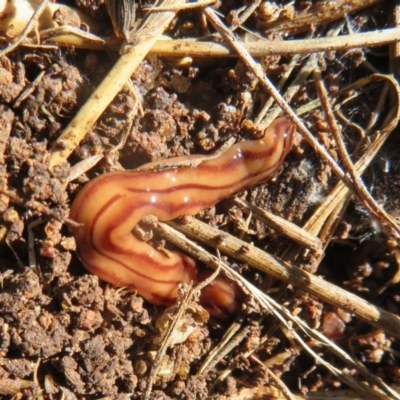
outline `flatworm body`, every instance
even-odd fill
[[[177,299],[178,283],[183,282],[198,281],[199,277],[198,269],[192,259],[179,252],[170,252],[169,257],[133,236],[132,229],[146,214],[152,214],[162,221],[170,220],[182,215],[193,215],[234,193],[265,180],[278,170],[291,147],[295,128],[292,123],[285,118],[279,118],[268,127],[262,140],[238,142],[217,158],[205,161],[195,168],[188,167],[176,168],[154,171],[127,171],[107,173],[91,181],[80,191],[71,208],[70,218],[82,225],[71,229],[76,240],[78,256],[87,269],[106,281],[119,286],[124,286],[134,289],[152,304],[170,305]],[[223,310],[229,311],[236,307],[236,287],[230,280],[220,277],[205,289],[202,297],[204,305],[213,313]],[[178,159],[168,159],[164,164],[170,164]],[[164,162],[156,164],[162,166]]]

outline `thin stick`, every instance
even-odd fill
[[[329,166],[338,178],[342,180],[347,187],[357,193],[352,182],[322,145],[316,141],[310,131],[305,126],[289,105],[283,98],[263,72],[259,64],[254,61],[250,55],[230,31],[225,27],[211,8],[207,7],[204,12],[211,23],[222,35],[232,48],[236,50],[244,62],[256,76],[266,91],[271,95],[286,114],[295,124],[298,130],[320,156]],[[400,235],[400,231],[394,223],[390,225],[397,235]]]
[[[263,0],[253,0],[246,8],[240,16],[234,21],[230,27],[231,30],[234,31],[238,28],[242,26],[246,21],[260,5],[262,1]]]
[[[84,137],[116,95],[122,88],[147,54],[158,38],[169,24],[176,14],[175,12],[169,11],[151,13],[145,20],[142,28],[137,31],[133,40],[138,44],[134,47],[128,46],[123,48],[127,51],[122,54],[110,72],[94,92],[53,145],[49,162],[50,169],[64,163],[68,157]],[[164,4],[169,5],[176,5],[183,4],[185,0],[165,0]]]
[[[168,222],[173,227],[179,230],[188,236],[198,241],[208,244],[214,244],[220,251],[276,278],[289,283],[316,296],[326,302],[355,314],[360,319],[374,326],[384,330],[387,333],[397,338],[400,338],[400,318],[392,313],[388,312],[345,290],[320,278],[298,268],[279,261],[272,256],[255,247],[249,247],[249,244],[208,225],[199,221],[190,218],[188,223],[181,225],[174,222]]]
[[[146,7],[142,8],[142,11],[174,11],[176,12],[184,10],[191,10],[196,8],[203,7],[214,4],[218,0],[202,0],[204,1],[199,1],[192,3],[184,4],[176,6],[166,6],[150,7]]]
[[[339,154],[342,159],[345,166],[353,183],[355,192],[357,195],[360,201],[369,213],[379,220],[384,221],[391,226],[393,230],[400,233],[400,228],[396,221],[380,207],[370,194],[366,188],[355,168],[345,146],[339,126],[337,123],[329,100],[327,91],[323,83],[321,75],[318,71],[314,71],[314,75],[316,78],[317,88],[325,114],[325,116],[337,145]]]
[[[339,178],[344,179],[346,178],[344,173],[323,146],[316,142],[311,133],[305,126],[289,105],[283,98],[271,82],[265,75],[259,64],[255,62],[248,52],[244,48],[241,44],[223,23],[219,19],[215,12],[210,8],[205,8],[204,12],[211,23],[222,35],[232,48],[236,51],[247,66],[256,76],[266,91],[274,98],[277,103],[287,115],[296,125],[299,131],[312,146],[317,153],[325,160]]]
[[[344,35],[336,37],[328,37],[311,39],[297,40],[272,41],[266,40],[241,44],[253,57],[261,57],[273,54],[284,55],[307,54],[319,52],[326,52],[340,50],[352,49],[362,47],[374,47],[396,42],[400,40],[400,28],[389,29]],[[181,57],[187,55],[195,57],[224,57],[237,55],[236,51],[223,44],[216,43],[182,40],[174,40],[167,44],[162,41],[157,41],[151,51],[159,55],[168,56],[176,56]]]
[[[165,334],[164,339],[157,353],[156,357],[154,361],[148,378],[146,390],[143,397],[143,400],[147,400],[150,396],[152,389],[154,381],[161,366],[161,361],[166,353],[169,344],[169,340],[183,315],[186,310],[188,303],[192,294],[191,286],[184,293],[183,297],[181,299],[181,306],[177,308],[174,314],[171,318],[171,322]]]
[[[376,31],[372,31],[352,34],[329,38],[329,37],[310,39],[275,41],[263,40],[254,42],[244,43],[241,45],[254,57],[262,57],[270,55],[285,55],[306,54],[329,51],[344,50],[365,47],[372,47],[395,43],[400,41],[400,27]],[[177,57],[189,56],[201,58],[218,57],[237,57],[237,53],[228,46],[221,43],[215,43],[207,41],[185,40],[157,40],[149,51],[150,54],[156,54],[160,56]],[[56,43],[61,46],[74,46],[78,48],[83,48],[97,50],[104,50],[108,49],[119,50],[121,45],[121,41],[115,38],[99,37],[99,43],[94,43],[82,37],[77,37],[74,35],[59,35],[48,39],[48,43]],[[101,43],[106,42],[106,47]]]
[[[311,349],[293,327],[292,322],[313,338],[322,343],[334,354],[346,363],[350,370],[354,369],[363,375],[368,382],[372,382],[392,399],[400,400],[400,397],[381,380],[369,372],[366,367],[352,359],[349,355],[318,331],[310,328],[306,323],[299,318],[295,316],[283,306],[275,301],[245,279],[238,273],[227,266],[224,262],[209,253],[182,234],[164,223],[159,222],[156,229],[167,239],[185,250],[192,256],[200,260],[214,269],[221,268],[225,275],[229,277],[239,284],[245,292],[250,294],[257,302],[264,312],[271,313],[277,318],[285,329],[289,331],[300,345],[305,350],[339,379],[365,396],[376,397],[380,398],[376,389],[372,390],[369,385],[362,384],[359,380],[359,376],[355,379],[352,374],[347,373],[334,367],[323,359]],[[229,367],[221,372],[217,379],[221,381],[227,377],[233,369]],[[243,357],[249,357],[253,351],[243,353]]]
[[[307,231],[288,221],[256,206],[244,200],[235,197],[234,202],[244,210],[249,209],[257,219],[277,232],[290,238],[299,244],[316,252],[322,251],[322,246],[321,242],[318,238]]]

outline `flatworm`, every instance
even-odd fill
[[[176,300],[178,293],[178,284],[182,282],[199,281],[200,274],[194,260],[180,252],[170,252],[168,256],[135,237],[132,233],[134,226],[147,214],[155,215],[160,221],[167,221],[182,215],[193,215],[234,193],[264,181],[279,169],[291,148],[295,129],[294,125],[285,118],[278,118],[265,131],[264,137],[259,140],[239,142],[215,159],[204,161],[195,168],[187,167],[175,168],[153,171],[127,171],[107,173],[94,179],[81,190],[72,205],[69,217],[81,225],[71,228],[76,241],[78,255],[86,269],[97,275],[102,279],[113,284],[134,289],[152,304],[170,305]],[[237,307],[236,293],[237,289],[233,282],[219,276],[212,284],[203,289],[201,300],[204,306],[212,313],[229,312]],[[173,163],[178,159],[170,159],[156,164],[160,166]]]

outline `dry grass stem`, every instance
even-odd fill
[[[259,64],[254,61],[254,60],[242,45],[228,29],[222,23],[218,17],[212,9],[206,8],[204,11],[207,17],[216,30],[218,30],[229,44],[235,50],[246,65],[253,72],[260,82],[261,86],[274,98],[276,102],[290,119],[294,122],[299,131],[326,163],[330,166],[332,170],[339,178],[344,180],[347,185],[352,186],[351,182],[346,177],[343,171],[333,159],[323,146],[318,143],[314,138],[312,134],[305,126],[292,109],[277,90],[269,79],[265,75]]]
[[[386,223],[396,232],[400,235],[400,227],[394,219],[381,208],[369,193],[356,170],[352,161],[348,153],[343,140],[341,129],[337,123],[330,103],[328,98],[328,94],[322,81],[322,77],[318,71],[315,71],[316,80],[318,92],[320,97],[327,122],[330,126],[331,132],[336,142],[339,154],[349,175],[352,182],[355,193],[362,204],[371,215],[375,217],[382,223]]]
[[[266,370],[268,375],[272,378],[272,380],[281,391],[285,399],[292,400],[296,400],[295,396],[290,391],[287,387],[277,375],[273,373],[270,369],[264,366],[260,361],[257,362]],[[253,357],[251,358],[254,360],[257,358]]]
[[[96,165],[104,156],[104,154],[99,154],[87,158],[76,164],[71,167],[65,180],[66,184],[78,178],[86,172],[88,171]]]
[[[213,368],[228,354],[241,343],[243,339],[249,334],[250,330],[249,326],[242,327],[242,323],[234,322],[225,332],[220,342],[216,345],[214,347],[207,356],[202,363],[196,375],[201,375],[206,373]]]
[[[242,43],[243,47],[254,57],[260,57],[272,54],[294,55],[299,54],[309,54],[315,52],[352,49],[353,48],[379,46],[400,41],[400,27],[389,29],[344,35],[338,37],[280,41],[269,41],[265,40],[256,42]],[[85,36],[84,32],[70,26],[60,27],[49,17],[59,8],[67,8],[78,14],[81,19],[90,27],[92,33],[99,30],[99,24],[78,10],[65,6],[51,3],[46,6],[49,10],[39,21],[41,29],[49,29],[55,37],[47,38],[49,42],[65,46],[74,46],[78,48],[86,48],[96,50],[112,49],[119,50],[122,42],[118,39],[98,37],[96,41],[94,35]],[[161,40],[156,42],[150,53],[163,56],[178,57],[189,55],[193,57],[222,57],[237,56],[236,52],[224,45],[210,42],[198,42],[191,40],[177,40],[166,42]],[[12,21],[6,21],[6,27],[7,35],[12,36],[20,35],[22,31],[28,29],[28,14],[17,15]],[[240,24],[245,19],[247,10],[251,11],[254,4],[239,16]],[[190,5],[183,3],[173,8],[177,10]],[[355,8],[349,11],[356,11],[365,1],[355,5]],[[342,17],[345,10],[341,9],[338,18]],[[238,25],[234,24],[230,29],[235,30]],[[201,7],[208,3],[202,2]],[[377,3],[375,0],[367,3]],[[49,34],[43,31],[44,36]],[[296,16],[295,22],[299,21]],[[27,36],[23,34],[22,39]],[[324,11],[327,5],[324,4]],[[371,4],[364,4],[365,7]],[[196,6],[201,6],[195,3]]]
[[[351,192],[340,182],[315,211],[313,215],[303,227],[319,237],[323,245],[324,250],[328,246],[333,235],[351,199]],[[390,84],[392,84],[397,100],[399,95],[397,83],[393,78],[380,75],[372,75],[369,79],[381,79],[388,80],[384,86],[379,99],[373,111],[365,129],[348,120],[340,111],[338,104],[335,108],[336,113],[343,123],[353,127],[357,131],[359,131],[361,140],[356,148],[354,154],[359,155],[360,150],[364,148],[365,140],[374,126],[382,111],[383,106],[388,96]],[[393,112],[388,116],[386,124],[381,128],[373,143],[368,145],[366,152],[360,158],[355,167],[355,171],[361,175],[373,159],[388,137],[397,122],[399,102],[396,101],[397,106],[393,108]],[[297,259],[299,252],[298,247],[292,246],[286,250],[283,260],[291,262]],[[314,261],[318,266],[325,252],[321,252]],[[368,160],[366,163],[361,160]]]
[[[107,49],[107,45],[106,41],[102,38],[94,34],[84,31],[77,27],[66,25],[53,28],[47,29],[40,32],[40,37],[42,42],[48,42],[52,43],[52,38],[55,37],[59,38],[62,37],[74,37],[78,41],[82,43],[91,43],[97,47]]]
[[[137,31],[133,40],[136,38],[137,43],[135,47],[125,47],[122,54],[112,69],[72,120],[53,145],[49,162],[50,169],[62,164],[65,161],[91,128],[106,108],[125,84],[152,47],[157,39],[163,32],[175,15],[175,12],[156,12],[151,14],[144,20],[143,24]],[[167,0],[162,4],[169,5],[176,5],[183,4],[185,0]]]
[[[283,95],[285,101],[289,103],[296,94],[301,89],[308,78],[318,66],[318,54],[310,54],[307,60],[296,75]],[[281,108],[277,105],[274,106],[273,110],[266,115],[269,109],[274,102],[274,98],[270,97],[259,114],[256,119],[255,125],[261,128],[266,127],[281,113]],[[277,85],[277,89],[280,91],[288,78],[292,71],[297,65],[298,60],[300,60],[300,54],[294,55],[284,74]],[[327,32],[327,37],[337,34],[337,29],[332,29]],[[261,127],[260,125],[261,120],[262,122]]]
[[[204,0],[200,1],[197,1],[192,3],[184,4],[176,6],[165,6],[149,7],[145,7],[141,10],[146,11],[173,11],[177,12],[187,10],[191,10],[197,8],[203,7],[214,4],[218,0]]]
[[[291,284],[313,295],[330,304],[341,308],[350,312],[355,315],[363,321],[368,323],[383,330],[394,337],[400,338],[400,318],[392,313],[388,312],[341,288],[328,282],[317,276],[308,273],[288,264],[284,264],[268,254],[257,248],[249,246],[247,243],[225,233],[221,233],[219,230],[192,218],[185,225],[180,225],[174,222],[170,222],[171,226],[179,230],[190,237],[203,243],[216,246],[221,252],[237,259],[263,272],[283,281]]]
[[[306,54],[338,50],[345,50],[363,47],[373,47],[393,43],[400,41],[400,28],[391,28],[383,30],[366,32],[340,36],[331,38],[327,37],[323,38],[276,41],[261,40],[254,42],[242,43],[242,46],[254,57],[262,57],[274,54],[279,55],[287,55]],[[189,55],[192,57],[206,58],[213,57],[237,57],[237,53],[224,44],[191,40],[159,40],[150,48],[149,53],[161,56],[174,57],[181,57]],[[88,40],[83,37],[70,34],[59,34],[48,39],[47,42],[51,44],[57,44],[61,46],[74,46],[78,48],[83,48],[95,50],[102,50],[111,49],[117,51],[121,45],[121,40],[114,38],[99,37],[98,43]]]
[[[263,0],[255,0],[251,2],[246,6],[245,6],[243,11],[238,15],[237,15],[232,24],[230,27],[231,30],[234,31],[238,28],[242,27],[242,26],[246,21],[260,5],[262,1]]]
[[[248,293],[252,294],[266,312],[273,314],[288,331],[293,335],[300,346],[308,352],[323,365],[327,368],[339,379],[353,388],[359,393],[363,393],[373,398],[389,398],[399,400],[400,396],[371,373],[361,364],[354,360],[334,343],[328,339],[321,333],[316,330],[312,329],[298,317],[294,316],[284,307],[276,302],[271,298],[250,283],[220,260],[189,240],[183,235],[164,223],[159,222],[157,230],[170,241],[184,249],[192,256],[197,258],[201,261],[213,268],[221,268],[225,275],[233,279]],[[390,397],[384,397],[378,392],[358,381],[351,376],[335,368],[314,352],[292,327],[290,321],[300,328],[309,336],[324,344],[324,345],[351,368],[355,369],[364,376],[369,382],[373,382],[385,393]],[[218,381],[223,381],[233,369],[228,367],[218,376]],[[210,357],[207,363],[214,363],[214,360]],[[250,351],[242,356],[249,356],[253,353]],[[226,336],[229,339],[233,334],[228,332]],[[232,328],[235,332],[238,328],[233,325]],[[223,341],[222,349],[227,344]],[[195,223],[204,224],[197,221],[192,221]],[[350,297],[349,302],[354,301]],[[175,223],[168,223],[173,226]],[[197,233],[193,233],[194,238]]]
[[[170,345],[170,340],[178,326],[179,322],[184,318],[184,314],[189,304],[193,299],[194,297],[198,296],[201,290],[212,282],[220,272],[220,264],[208,278],[196,285],[193,289],[190,285],[184,288],[183,294],[180,298],[180,300],[177,304],[175,313],[171,317],[170,323],[166,331],[155,359],[148,379],[146,390],[142,400],[147,400],[150,396],[152,391],[153,382],[156,377],[161,366],[161,361],[165,355],[167,350]]]
[[[284,97],[287,102],[297,93],[301,84],[312,71],[316,63],[313,62],[314,56],[310,56],[305,65],[302,66],[301,70],[284,94]],[[261,129],[270,125],[270,123],[276,118],[273,116],[278,116],[281,111],[279,107],[277,106],[266,116],[271,107],[274,103],[274,98],[269,97],[255,119],[254,125]],[[281,90],[284,86],[289,78],[292,74],[294,69],[300,61],[301,55],[294,55],[290,61],[285,71],[277,84],[277,89]]]
[[[147,400],[150,396],[152,391],[153,383],[156,377],[161,366],[161,361],[165,355],[169,345],[169,338],[171,338],[175,329],[177,326],[180,319],[182,318],[185,311],[192,295],[191,287],[189,287],[188,290],[185,290],[179,305],[171,318],[171,322],[166,332],[163,340],[155,358],[148,378],[147,385],[146,389],[143,396],[143,400]]]
[[[390,72],[394,74],[398,75],[398,73],[400,65],[400,42],[394,42],[390,47]],[[400,26],[400,5],[397,1],[393,6],[393,24],[396,28]]]
[[[234,36],[221,22],[213,10],[207,7],[204,11],[207,17],[213,25],[222,35],[229,45],[237,51],[243,61],[256,76],[266,91],[274,98],[277,103],[291,120],[296,124],[297,128],[303,136],[310,144],[313,148],[329,166],[336,175],[339,178],[352,190],[357,194],[357,190],[354,188],[354,184],[330,155],[323,146],[320,145],[314,138],[310,131],[305,126],[288,104],[264,74],[259,64],[254,61],[250,55],[241,45]],[[400,230],[396,223],[389,218],[386,220],[395,233],[395,234],[400,236]]]
[[[391,110],[384,123],[382,128],[379,129],[379,133],[365,151],[365,152],[354,165],[357,173],[361,175],[372,161],[385,142],[389,135],[396,126],[400,115],[400,103],[399,99],[400,93],[400,88],[396,80],[391,77],[380,75],[375,75],[370,77],[371,78],[379,80],[386,80],[394,88],[393,92],[396,97],[396,101],[395,105]],[[317,235],[329,215],[339,203],[347,193],[348,189],[342,182],[339,182],[322,203],[314,212],[307,222],[303,227],[305,229],[310,233]]]
[[[246,212],[251,211],[254,217],[263,223],[281,234],[286,236],[303,246],[316,252],[320,252],[322,249],[321,241],[315,236],[309,233],[305,230],[286,220],[258,207],[251,204],[244,200],[235,197],[235,203],[241,207]]]

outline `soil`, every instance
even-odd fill
[[[112,67],[118,53],[61,47],[56,50],[21,46],[0,58],[0,265],[1,279],[0,306],[0,394],[1,398],[88,399],[142,399],[151,378],[153,386],[150,399],[185,399],[268,398],[281,396],[275,376],[293,393],[330,392],[350,388],[308,354],[274,318],[247,307],[234,317],[193,322],[193,315],[189,313],[181,328],[189,331],[185,338],[167,349],[155,377],[151,373],[160,343],[157,321],[166,312],[163,307],[151,305],[134,292],[112,286],[85,271],[75,252],[76,245],[68,227],[69,207],[80,189],[97,175],[120,169],[132,169],[151,161],[192,154],[211,154],[232,138],[237,140],[258,138],[263,133],[252,123],[268,97],[253,76],[237,58],[200,58],[179,64],[175,58],[148,57],[131,77],[141,99],[142,111],[138,111],[122,148],[115,150],[123,135],[127,115],[135,108],[136,101],[127,86],[120,92],[63,166],[52,172],[47,165],[51,146],[94,89]],[[348,206],[321,262],[312,254],[298,256],[297,265],[395,314],[399,314],[400,303],[398,273],[400,260],[392,239],[355,199]],[[325,303],[308,293],[227,258],[232,267],[313,328],[323,333],[387,384],[399,384],[399,341],[384,332],[360,321],[349,313]],[[330,169],[298,134],[294,146],[277,175],[267,182],[236,195],[301,227],[337,182]],[[292,241],[251,218],[229,198],[196,217],[280,258]],[[388,47],[321,54],[318,62],[330,95],[376,70],[389,74]],[[399,218],[400,186],[399,133],[397,129],[362,178],[375,199],[395,218]],[[384,86],[375,86],[364,91],[347,92],[341,110],[354,123],[364,127]],[[201,37],[207,35],[199,10],[190,10],[179,14],[167,32],[174,38]],[[347,34],[350,25],[360,32],[385,28],[389,22],[381,4],[351,15],[342,30]],[[302,116],[317,138],[340,163],[338,152],[321,111],[317,109]],[[203,361],[234,325],[240,327],[231,348],[221,360],[204,374],[196,374]],[[272,40],[284,39],[286,32],[272,31],[265,22],[266,5],[262,4],[245,23],[247,29]],[[267,56],[258,60],[268,77],[276,84],[289,67],[290,56]],[[290,103],[294,109],[318,97],[312,74],[307,78]],[[104,33],[113,32],[103,2],[81,2],[80,7],[104,24]],[[67,179],[70,167],[97,154],[105,154],[102,160],[70,183]],[[348,367],[325,347],[306,339],[317,354],[343,372]],[[232,24],[246,2],[234,0],[217,5]],[[336,22],[323,26],[315,26],[289,33],[297,38],[324,35]],[[346,144],[350,153],[355,151],[359,135],[355,127],[342,121]],[[313,2],[301,1],[293,9],[277,0],[277,10],[296,13],[305,10]],[[156,234],[151,240],[152,245],[174,248]],[[290,79],[296,76],[305,60],[301,56]],[[245,40],[245,30],[238,30]]]

